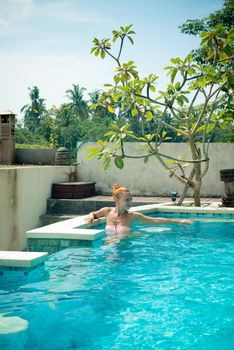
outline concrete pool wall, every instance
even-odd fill
[[[26,246],[26,240],[25,231],[39,226],[39,216],[45,213],[47,200],[51,195],[51,184],[54,182],[60,182],[67,181],[70,170],[70,166],[18,166],[16,167],[1,167],[0,170],[0,250],[23,250]]]

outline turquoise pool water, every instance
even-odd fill
[[[0,313],[7,313],[0,319],[0,326],[9,321],[9,330],[15,329],[16,333],[0,335],[0,349],[18,349],[43,350],[50,349],[125,350],[160,349],[207,350],[234,349],[234,310],[233,306],[234,294],[233,278],[234,274],[234,220],[229,217],[207,216],[196,217],[193,226],[180,226],[169,224],[154,226],[135,225],[132,230],[137,234],[119,241],[101,239],[91,248],[69,248],[52,255],[46,265],[49,273],[36,282],[12,286],[5,285],[0,287]]]

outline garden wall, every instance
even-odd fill
[[[50,148],[16,148],[15,151],[15,160],[16,164],[31,164],[50,165],[54,165],[55,163],[55,159],[56,149]]]
[[[111,194],[112,185],[117,182],[129,188],[134,195],[144,195],[148,196],[159,195],[170,195],[170,191],[177,191],[181,193],[183,186],[177,180],[169,177],[166,171],[158,161],[155,156],[150,157],[148,163],[144,164],[143,159],[125,159],[125,165],[122,170],[118,169],[113,163],[106,174],[101,168],[101,163],[95,158],[88,160],[86,158],[87,152],[86,148],[96,143],[86,143],[80,147],[77,157],[78,160],[84,162],[78,166],[78,177],[79,181],[95,181],[98,192],[102,194]],[[221,196],[224,191],[224,184],[220,180],[219,170],[226,168],[234,168],[234,144],[228,143],[212,143],[210,146],[210,166],[207,174],[203,181],[202,192],[202,196]],[[160,152],[177,157],[181,155],[189,154],[186,143],[163,143],[160,149]],[[139,150],[140,144],[136,142],[125,143],[126,154],[134,155],[139,154],[146,154]]]
[[[68,181],[69,166],[29,166],[21,167],[0,167],[0,250],[23,250],[26,246],[26,241],[25,232],[39,226],[39,216],[46,212],[47,198],[51,197],[51,183]]]

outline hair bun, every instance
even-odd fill
[[[116,192],[120,187],[121,186],[117,183],[115,183],[112,187],[113,190],[112,195],[113,196],[115,197],[116,193]]]
[[[112,187],[113,189],[112,196],[115,197],[119,195],[121,193],[126,192],[130,193],[130,191],[125,187],[121,186],[117,183],[115,183]]]
[[[113,189],[114,191],[118,189],[119,187],[120,189],[120,185],[117,183],[116,182],[113,186]]]

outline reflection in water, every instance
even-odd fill
[[[106,232],[106,235],[103,240],[104,240],[104,245],[114,245],[118,244],[121,240],[128,238],[137,237],[142,237],[144,236],[140,233],[142,232],[131,232],[131,231],[127,233],[120,233]]]
[[[102,244],[107,245],[113,245],[113,246],[117,244],[123,239],[131,238],[135,237],[139,237],[144,238],[146,233],[154,234],[155,233],[161,233],[167,231],[171,231],[171,228],[165,227],[158,227],[150,226],[152,227],[147,227],[131,230],[130,232],[126,233],[121,233],[109,231],[106,230],[106,235],[102,241]]]

